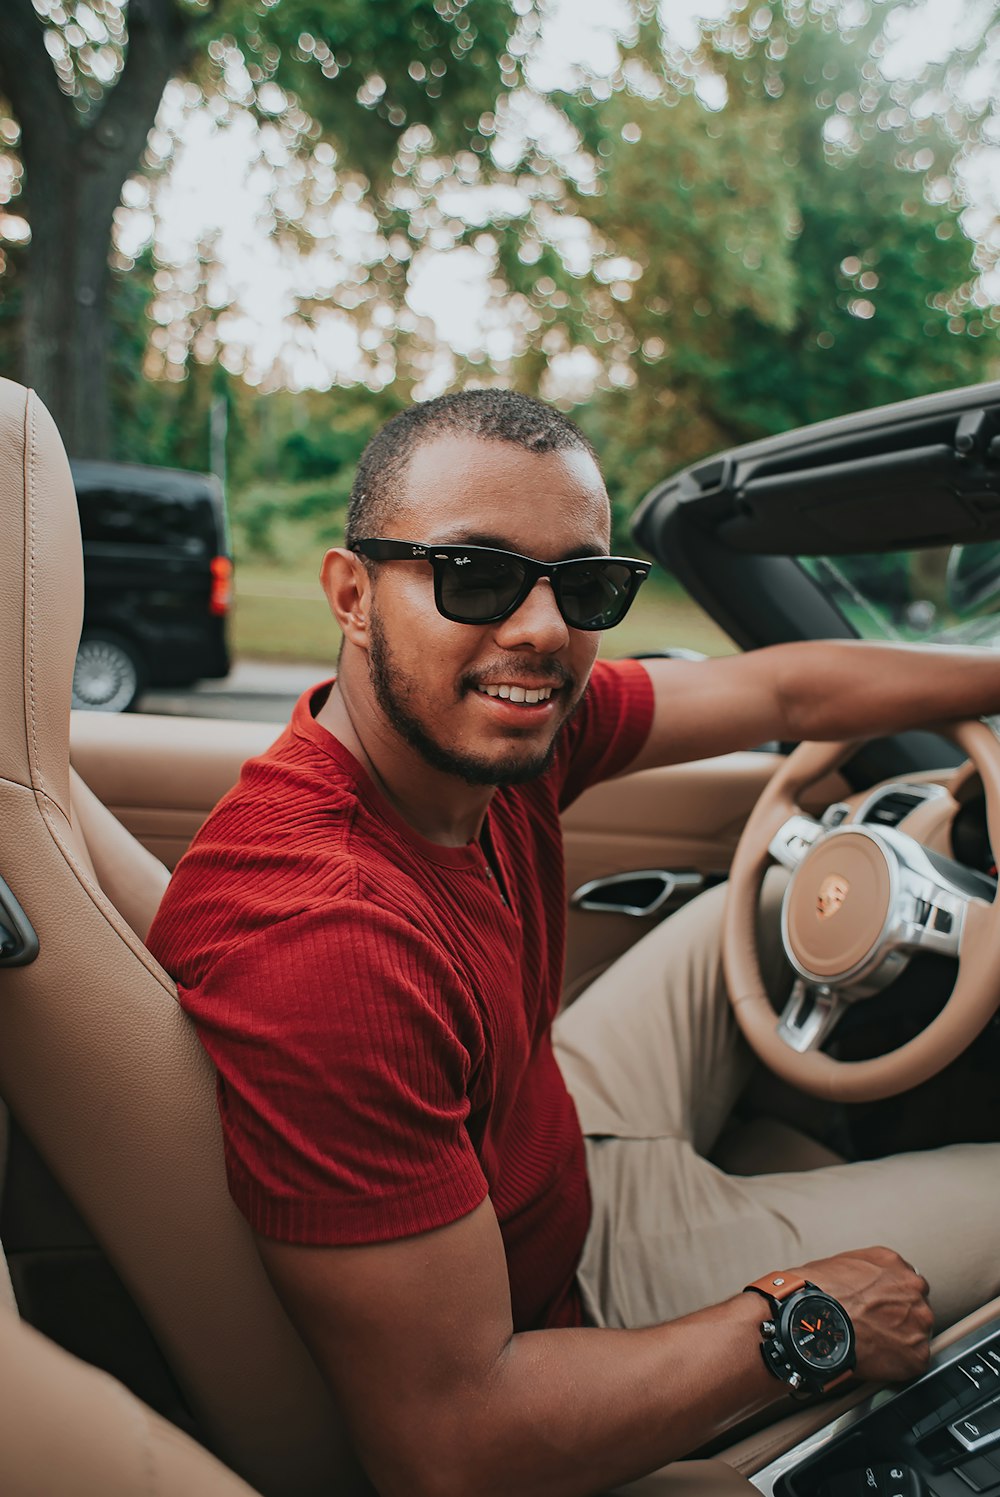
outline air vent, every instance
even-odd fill
[[[943,792],[940,786],[894,785],[878,791],[864,806],[858,819],[861,823],[894,828],[922,802]]]

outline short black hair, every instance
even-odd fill
[[[487,440],[509,442],[531,452],[542,453],[570,449],[587,452],[601,469],[595,450],[580,428],[559,410],[531,396],[507,389],[491,387],[464,391],[421,402],[394,416],[370,439],[359,461],[348,506],[345,542],[350,547],[362,539],[379,536],[399,502],[402,476],[414,451],[421,444],[446,433],[470,435]]]

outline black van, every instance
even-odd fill
[[[84,622],[73,680],[73,707],[114,712],[129,710],[145,686],[188,686],[198,679],[226,677],[231,667],[226,632],[232,592],[232,562],[222,485],[215,476],[187,471],[95,461],[72,460],[71,467],[80,512],[85,576]]]

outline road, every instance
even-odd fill
[[[283,723],[288,720],[294,703],[303,690],[320,680],[329,672],[329,667],[316,663],[283,663],[252,661],[240,661],[223,681],[204,681],[187,690],[148,690],[142,696],[137,710],[145,713],[237,719]]]

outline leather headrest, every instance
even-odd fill
[[[55,423],[35,395],[14,383],[0,379],[0,776],[48,796],[69,816],[69,719],[73,670],[82,622],[83,600],[83,566],[78,511],[69,464]]]

